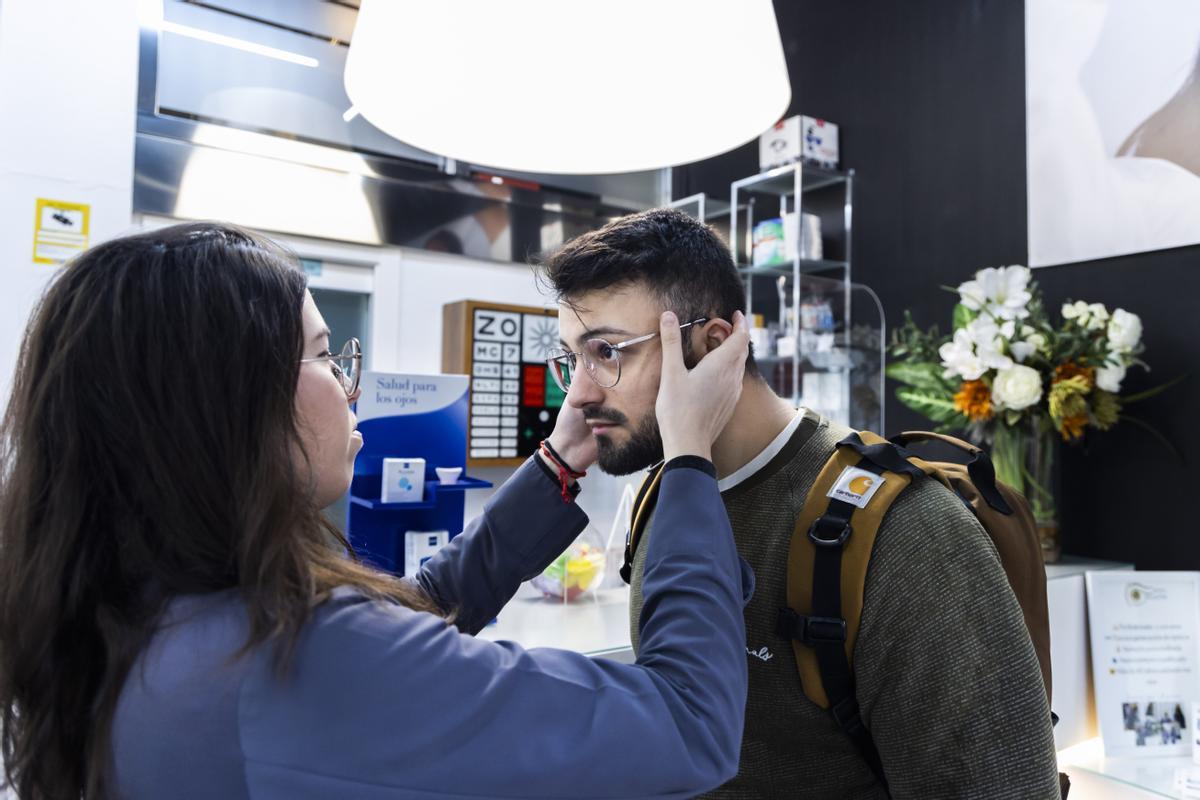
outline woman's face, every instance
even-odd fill
[[[347,492],[351,482],[354,458],[362,445],[362,437],[356,429],[357,420],[349,407],[359,396],[347,397],[340,380],[335,373],[335,363],[326,359],[301,363],[295,400],[301,438],[308,456],[312,482],[315,487],[314,503],[320,508],[325,508]],[[304,359],[330,355],[329,330],[310,293],[306,292],[303,309]]]

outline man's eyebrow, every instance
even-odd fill
[[[613,334],[629,336],[632,335],[629,331],[611,326],[603,326],[596,328],[585,330],[581,336],[582,339],[592,338],[597,336]]]
[[[580,334],[579,341],[582,342],[588,339],[606,335],[610,335],[631,336],[630,332],[626,330],[610,326],[599,327],[587,329]],[[568,350],[570,346],[566,341],[560,337],[559,342]]]

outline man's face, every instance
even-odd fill
[[[581,410],[597,441],[600,467],[606,474],[623,475],[643,469],[662,460],[663,450],[655,409],[661,370],[661,341],[657,337],[619,351],[620,377],[616,386],[605,388],[592,379],[580,357],[565,402]],[[592,292],[571,299],[571,305],[560,304],[560,335],[564,348],[573,352],[583,351],[586,339],[601,338],[613,345],[659,330],[659,317],[663,310],[660,300],[639,283]],[[681,332],[686,336],[693,331],[688,329]]]

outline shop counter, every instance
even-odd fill
[[[1183,784],[1188,779],[1200,784],[1200,765],[1194,764],[1190,757],[1143,757],[1105,758],[1101,739],[1094,738],[1059,752],[1059,768],[1070,776],[1072,783],[1070,797],[1082,800],[1149,800],[1153,798],[1173,798],[1180,800],[1200,797],[1200,793],[1185,791]]]
[[[600,656],[627,663],[634,662],[629,631],[629,587],[623,586],[600,591],[570,603],[535,596],[525,587],[501,611],[496,622],[486,627],[478,636],[491,640],[512,640],[527,648],[552,647],[571,650],[593,656]]]

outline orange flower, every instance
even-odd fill
[[[1067,361],[1056,367],[1052,381],[1054,383],[1074,377],[1081,376],[1087,381],[1089,392],[1095,383],[1095,369],[1090,367],[1085,367],[1077,365],[1072,361]]]
[[[1086,414],[1070,416],[1062,418],[1060,430],[1062,438],[1064,442],[1070,442],[1074,439],[1082,438],[1084,430],[1088,422],[1088,418]]]
[[[991,419],[992,415],[991,390],[982,380],[964,381],[959,392],[954,395],[954,407],[972,421],[985,421]]]

